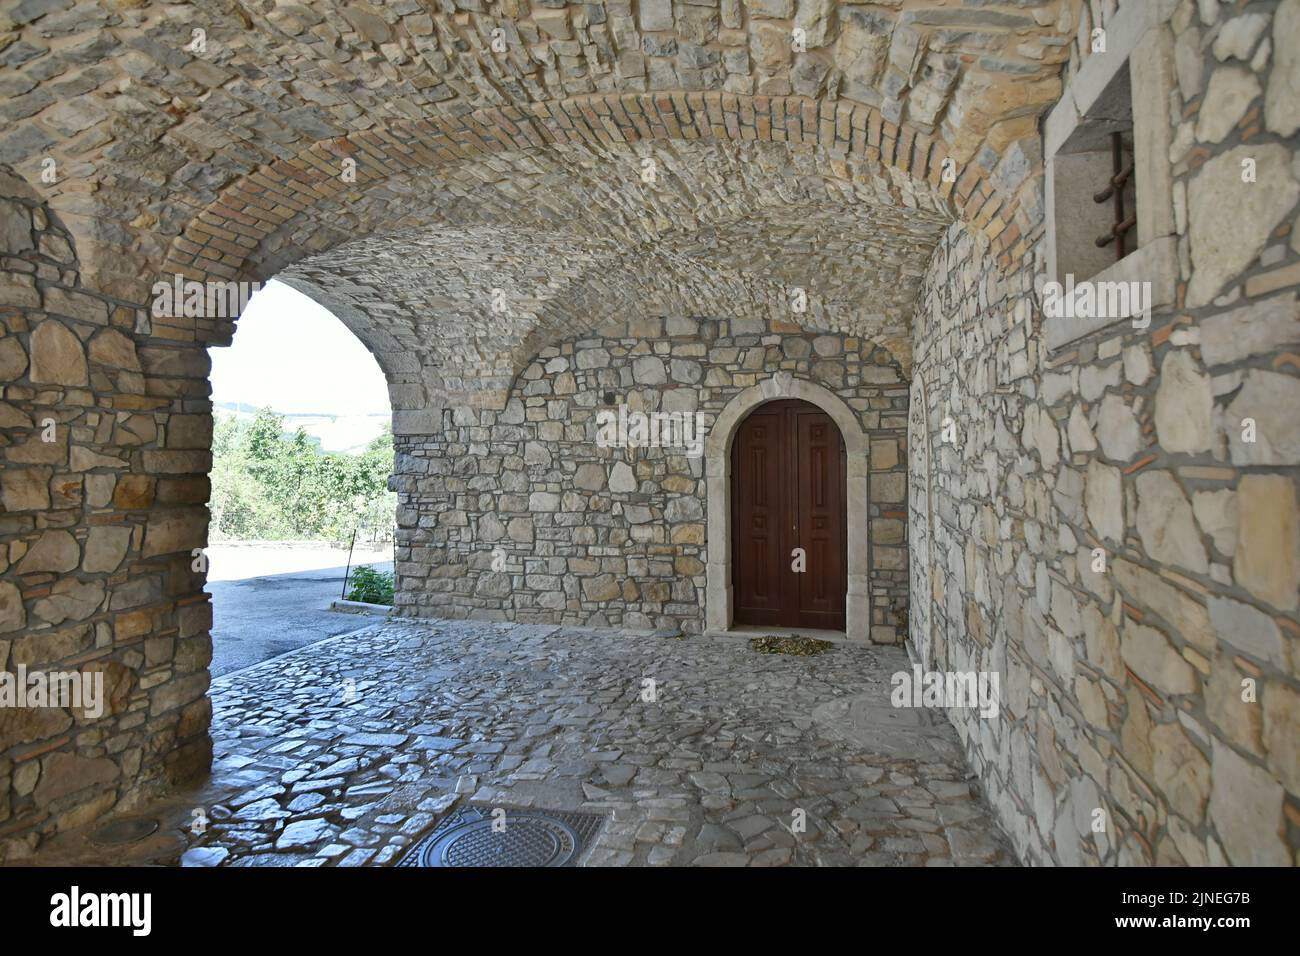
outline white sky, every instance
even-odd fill
[[[390,406],[384,377],[372,355],[334,315],[294,289],[273,280],[252,297],[238,321],[232,347],[211,349],[213,402],[242,402],[258,408],[266,405],[282,413],[317,413],[343,415],[389,414]]]

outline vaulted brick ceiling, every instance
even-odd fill
[[[955,204],[978,208],[988,190],[940,182],[941,159],[987,179],[1005,145],[1033,132],[1037,116],[1057,96],[1076,0],[891,0],[845,6],[825,0],[613,0],[580,4],[549,0],[401,0],[391,3],[198,2],[192,5],[21,0],[0,13],[1,158],[38,186],[74,231],[88,278],[135,302],[169,268],[207,277],[267,278],[279,272],[342,312],[395,378],[448,385],[507,377],[547,338],[578,333],[632,306],[705,314],[788,309],[789,288],[808,289],[809,310],[789,317],[811,326],[880,337],[902,351],[918,275]],[[197,334],[215,342],[229,336],[229,325],[200,323]],[[803,29],[806,52],[791,52],[791,31]],[[42,162],[55,160],[56,182],[42,182]],[[493,290],[501,290],[506,313],[492,311]],[[654,160],[654,183],[645,182],[645,160]],[[355,180],[341,174],[346,159],[355,162]]]
[[[865,169],[860,182],[836,179],[816,149],[775,144],[693,142],[595,151],[575,145],[529,156],[521,168],[501,170],[501,179],[469,188],[456,178],[409,191],[426,196],[420,207],[423,223],[340,244],[292,264],[280,275],[311,294],[327,293],[330,307],[370,317],[354,328],[384,362],[400,362],[402,353],[419,352],[425,366],[445,369],[456,392],[487,375],[503,386],[525,360],[551,338],[590,331],[613,318],[650,310],[685,315],[771,315],[822,329],[873,335],[905,358],[908,346],[907,318],[924,265],[949,216],[936,196],[923,193],[924,207],[907,209],[880,202]],[[645,159],[655,162],[655,184],[640,181]],[[792,310],[799,289],[808,300],[805,313]]]

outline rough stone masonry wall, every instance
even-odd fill
[[[153,333],[147,310],[81,288],[72,240],[29,186],[0,168],[0,670],[103,672],[105,716],[88,722],[79,709],[0,707],[0,860],[25,857],[43,836],[81,825],[114,808],[127,809],[162,785],[206,770],[210,760],[208,679],[211,613],[200,575],[192,574],[190,550],[205,545],[211,430],[206,351]]]
[[[930,399],[927,413],[913,416],[912,522],[924,532],[929,499],[932,534],[913,537],[913,591],[931,587],[934,599],[913,615],[911,641],[941,667],[1000,671],[1004,706],[996,721],[951,710],[971,759],[1020,854],[1031,863],[1294,864],[1300,847],[1300,523],[1296,466],[1300,464],[1300,342],[1297,130],[1300,116],[1300,4],[1182,2],[1161,20],[1177,53],[1177,92],[1170,106],[1180,272],[1177,305],[1157,312],[1146,331],[1121,322],[1049,356],[1032,302],[1034,259],[1005,274],[990,259],[983,241],[955,225],[935,253],[915,317],[916,369]],[[1241,159],[1258,161],[1257,193],[1241,190]],[[1092,571],[1092,548],[1106,551],[1107,571]],[[1257,422],[1258,441],[1241,441],[1246,418]],[[940,425],[951,415],[956,441],[945,442]],[[1092,831],[1097,808],[1106,812],[1106,832]],[[1242,699],[1246,679],[1256,682],[1254,701]]]
[[[855,409],[872,442],[870,523],[874,641],[900,640],[907,599],[904,498],[907,387],[895,358],[866,340],[838,335],[802,332],[794,325],[766,319],[692,319],[651,317],[546,347],[518,376],[504,410],[448,410],[445,434],[429,440],[398,436],[394,485],[399,494],[396,562],[399,609],[403,614],[703,631],[705,614],[705,458],[689,458],[678,449],[601,449],[596,442],[596,414],[620,403],[643,411],[705,412],[708,425],[737,393],[781,371],[819,383]],[[503,571],[492,571],[493,550],[500,548],[507,560]]]

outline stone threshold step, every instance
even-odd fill
[[[796,636],[816,639],[833,643],[864,647],[875,646],[868,641],[852,639],[843,631],[809,628],[768,627],[749,625],[737,625],[725,630],[717,629],[707,629],[704,633],[705,637],[712,638],[740,640],[748,640],[758,637],[770,636],[779,637],[791,637]]]

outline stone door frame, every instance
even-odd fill
[[[841,398],[820,385],[784,372],[779,372],[734,396],[719,414],[709,431],[705,446],[706,502],[707,512],[706,629],[717,632],[728,632],[733,625],[731,459],[731,445],[740,424],[752,410],[767,402],[782,399],[802,399],[822,409],[834,420],[846,445],[847,586],[846,599],[846,637],[853,642],[869,643],[871,621],[869,527],[869,440],[858,416]]]

